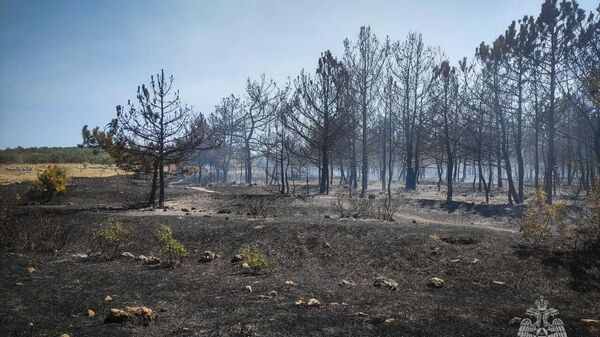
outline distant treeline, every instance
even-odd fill
[[[81,163],[104,164],[113,164],[112,158],[102,151],[95,150],[90,148],[68,147],[36,147],[28,148],[18,147],[13,149],[9,148],[4,150],[0,150],[0,163],[9,164],[15,164],[24,163],[28,164],[49,163]]]

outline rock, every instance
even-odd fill
[[[476,264],[476,263],[480,262],[480,260],[476,258],[474,258],[471,262],[472,264]]]
[[[216,213],[219,214],[229,214],[233,212],[229,209],[225,208],[221,209],[218,209]]]
[[[374,194],[369,194],[368,197],[368,199],[372,200],[376,199],[376,195]]]
[[[370,316],[369,315],[363,312],[357,312],[353,314],[355,316],[366,317]]]
[[[522,320],[520,317],[516,317],[516,316],[510,319],[508,324],[512,326],[514,326],[519,325]]]
[[[430,235],[430,239],[434,241],[439,241],[442,239],[437,235]]]
[[[414,219],[413,218],[411,222],[413,223],[411,224],[415,224],[418,222]]]
[[[284,283],[287,285],[293,286],[297,285],[297,283],[291,280],[288,280]]]
[[[249,292],[250,293],[254,292],[253,291],[252,287],[250,285],[246,285],[244,288],[244,290]]]
[[[376,278],[373,285],[376,287],[381,288],[385,288],[391,291],[396,291],[399,285],[395,280],[381,276]]]
[[[596,319],[581,319],[581,322],[585,324],[591,324],[589,325],[596,324],[600,324],[600,320]]]
[[[247,271],[251,269],[250,265],[246,262],[245,262],[243,263],[242,264],[242,270],[243,268],[246,272]]]
[[[67,333],[63,334],[62,334],[58,337],[71,337],[71,335]]]
[[[506,283],[502,281],[494,280],[493,283],[499,285],[505,285]]]
[[[120,254],[122,255],[120,256],[130,258],[134,258],[136,257],[133,253],[129,252],[124,252]]]
[[[133,319],[138,318],[142,319],[146,324],[156,319],[156,315],[153,310],[144,306],[139,306],[137,307],[125,307],[121,309],[115,308],[110,309],[109,313],[105,319],[104,323],[122,323]]]
[[[189,213],[190,210],[187,208],[181,208],[181,211],[187,213]]]
[[[259,229],[265,228],[264,227],[264,225],[256,225],[258,226],[254,226],[253,228],[258,230]]]
[[[141,261],[145,264],[150,265],[154,265],[162,263],[160,262],[162,261],[158,258],[153,256],[150,256],[140,255],[136,257],[136,260]]]
[[[427,284],[429,287],[438,288],[442,288],[445,282],[443,279],[437,277],[433,277],[429,279]]]
[[[113,298],[109,295],[107,295],[104,299],[105,302],[109,302],[113,301]]]
[[[440,249],[437,247],[433,248],[430,252],[430,254],[435,255],[441,254],[440,253]]]
[[[90,319],[91,318],[95,317],[95,312],[93,310],[89,309],[87,311],[87,315]]]
[[[305,304],[305,301],[301,299],[298,300],[293,303],[297,306],[300,306]]]
[[[25,285],[21,282],[16,282],[15,286],[16,285],[17,286],[21,286]]]
[[[235,255],[234,255],[231,261],[231,263],[235,263],[242,262],[244,259],[244,255],[242,254],[237,254]]]
[[[308,301],[307,305],[311,307],[317,307],[321,305],[321,302],[316,299],[312,298]]]
[[[450,260],[451,263],[455,263],[460,262],[460,259],[454,259]]]
[[[266,295],[259,295],[259,299],[261,300],[265,300],[270,299],[273,297]]]
[[[323,247],[326,248],[330,248],[331,246],[332,245],[328,242],[326,240],[323,244]]]
[[[31,273],[36,272],[36,269],[34,267],[30,266],[26,268],[27,273]]]
[[[277,292],[274,290],[273,290],[269,292],[268,295],[268,296],[273,297],[277,297]]]
[[[354,281],[350,280],[343,279],[337,283],[338,285],[343,286],[354,286],[356,285]]]
[[[191,207],[192,212],[193,211],[196,210],[196,207]]]
[[[330,215],[324,215],[325,220],[326,219],[330,219],[331,218]]]
[[[74,257],[81,258],[83,259],[88,258],[88,254],[82,253],[76,253],[71,255]]]
[[[389,319],[385,319],[383,323],[386,324],[390,324],[396,319],[392,318],[387,318]]]
[[[214,260],[216,256],[216,254],[212,251],[204,251],[200,256],[200,262],[210,262]]]

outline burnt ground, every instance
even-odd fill
[[[508,324],[512,317],[525,317],[525,312],[541,294],[548,298],[551,306],[559,310],[569,336],[599,336],[600,326],[581,323],[584,318],[600,319],[600,274],[597,260],[560,251],[554,255],[526,247],[511,218],[519,213],[520,209],[503,205],[445,204],[436,201],[403,197],[394,222],[369,219],[340,218],[332,208],[333,197],[279,197],[273,190],[255,186],[236,186],[207,189],[172,183],[167,190],[169,210],[137,209],[144,200],[146,187],[130,185],[125,177],[73,179],[69,191],[46,205],[25,205],[23,196],[28,187],[27,183],[0,186],[0,196],[10,216],[7,220],[13,225],[54,222],[70,230],[65,246],[56,252],[5,249],[0,252],[0,336],[56,336],[65,333],[75,336],[515,336],[519,326]],[[89,253],[91,230],[110,219],[118,219],[132,232],[131,239],[121,250],[139,254],[158,256],[158,244],[153,234],[161,223],[171,224],[175,235],[192,253],[179,268],[156,268],[124,257],[109,261],[73,256],[77,253]],[[242,245],[249,245],[267,253],[276,259],[274,270],[261,275],[248,275],[229,261]],[[146,305],[157,313],[158,319],[146,326],[137,323],[103,324],[110,307]],[[398,291],[389,291],[374,287],[373,282],[380,275],[398,281]],[[255,204],[261,200],[266,217],[248,215],[248,204]],[[220,255],[213,262],[202,263],[197,260],[204,250],[211,250]],[[322,304],[318,307],[295,306],[295,300],[317,298]],[[445,279],[444,288],[429,288],[426,283],[431,276]],[[341,286],[336,283],[343,279],[355,281],[356,286]],[[274,290],[278,293],[274,298],[260,298]],[[94,319],[86,316],[88,308],[96,312]],[[25,272],[28,266],[36,267],[36,273]],[[111,303],[103,300],[108,294],[114,299]],[[253,287],[251,293],[244,290],[245,285]]]

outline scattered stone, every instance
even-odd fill
[[[67,333],[63,334],[62,334],[58,337],[71,337],[71,335]]]
[[[338,285],[343,286],[354,286],[356,285],[354,281],[350,280],[343,279],[337,283]]]
[[[300,306],[305,304],[305,301],[301,299],[298,300],[293,303],[297,306]]]
[[[16,282],[15,286],[16,285],[17,286],[21,286],[25,285],[21,282]]]
[[[109,295],[107,295],[104,299],[105,302],[109,302],[113,301],[113,298]]]
[[[266,295],[259,295],[259,297],[261,300],[265,300],[270,299],[273,297]]]
[[[502,281],[494,280],[493,283],[499,285],[505,285],[506,283]]]
[[[457,244],[466,245],[475,244],[479,241],[472,237],[468,236],[459,236],[457,237],[445,237],[441,238],[441,240],[447,243],[452,244]]]
[[[27,273],[31,273],[36,272],[36,269],[34,267],[30,266],[26,268]]]
[[[192,212],[193,211],[196,210],[196,207],[191,207]]]
[[[323,244],[323,247],[326,248],[330,248],[331,246],[332,245],[328,242],[326,240]]]
[[[442,288],[445,282],[443,279],[437,277],[433,277],[428,280],[428,285],[429,287],[438,288]]]
[[[268,296],[273,297],[277,297],[277,292],[274,290],[273,290],[269,292],[268,295]]]
[[[210,262],[214,260],[216,256],[216,254],[212,251],[204,251],[200,256],[200,262]]]
[[[288,280],[284,283],[287,285],[293,286],[297,285],[297,283],[291,280]]]
[[[83,259],[88,258],[88,254],[82,253],[76,253],[71,255],[74,257],[81,258]]]
[[[474,258],[471,262],[472,264],[476,264],[476,263],[480,262],[480,260],[476,258]]]
[[[308,301],[307,305],[311,307],[317,307],[321,305],[321,302],[316,299],[312,298]]]
[[[460,262],[460,259],[454,259],[450,260],[451,263],[455,263]]]
[[[439,236],[435,235],[430,235],[430,239],[434,241],[440,241],[441,239]]]
[[[353,314],[355,315],[353,316],[368,317],[369,315],[363,312],[357,312]]]
[[[340,305],[340,304],[336,302],[331,302],[333,303],[329,303],[329,306],[336,306]]]
[[[187,208],[181,208],[181,211],[187,213],[189,213],[189,209]]]
[[[329,215],[324,215],[325,220],[326,219],[330,219],[332,217]]]
[[[145,262],[144,260],[144,264],[151,265],[157,265],[161,263],[161,260],[159,258],[151,256],[150,256],[148,257],[147,258]]]
[[[95,313],[92,309],[88,309],[87,311],[87,315],[90,319],[91,318],[95,317]]]
[[[415,224],[418,222],[414,219],[413,218],[411,222],[413,223],[411,224]]]
[[[258,229],[256,230],[264,228],[264,225],[258,225],[253,227],[255,228],[253,229]]]
[[[600,320],[596,319],[581,319],[581,322],[587,324],[600,324]]]
[[[390,324],[396,319],[392,318],[387,318],[389,319],[385,319],[383,323],[386,324]]]
[[[374,194],[369,194],[368,197],[368,199],[372,200],[376,199],[376,195]]]
[[[122,323],[130,320],[136,318],[141,318],[146,324],[156,319],[156,314],[151,309],[144,306],[139,306],[137,307],[125,307],[121,309],[115,308],[110,309],[110,311],[104,322],[105,323]]]
[[[234,255],[231,261],[231,263],[235,263],[242,262],[244,259],[244,255],[242,254],[237,254],[235,255]]]
[[[252,287],[250,285],[246,285],[244,288],[244,290],[249,292],[250,293],[254,292],[253,291]]]
[[[522,320],[522,318],[518,317],[514,316],[516,317],[514,317],[510,319],[508,324],[512,326],[519,325]]]
[[[233,212],[229,209],[225,208],[221,209],[220,209],[215,213],[220,214],[229,214]]]
[[[434,248],[429,252],[433,255],[437,255],[440,254],[440,249],[438,247],[436,247]]]
[[[249,271],[251,269],[250,265],[246,262],[242,263],[242,269],[245,271]]]
[[[135,258],[135,259],[139,261],[146,262],[148,259],[149,258],[144,255],[140,255]]]
[[[395,280],[381,276],[376,278],[373,285],[376,287],[381,288],[385,288],[391,291],[396,291],[399,285]]]
[[[136,257],[133,253],[129,252],[124,252],[120,254],[122,255],[120,256],[130,258],[134,258]]]

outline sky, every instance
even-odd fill
[[[149,82],[150,76],[164,69],[166,74],[173,74],[182,99],[204,115],[210,114],[222,98],[230,94],[243,95],[246,79],[259,77],[262,73],[280,83],[297,76],[302,68],[314,71],[319,54],[327,49],[340,58],[343,54],[343,39],[354,40],[361,25],[368,25],[379,38],[403,39],[410,30],[420,32],[428,45],[440,47],[453,63],[465,56],[471,57],[481,41],[492,42],[514,20],[539,13],[542,0],[418,0],[406,1],[306,0],[222,0],[171,1],[131,0],[112,1],[42,0],[0,0],[0,149],[19,146],[74,146],[81,142],[82,125],[103,126],[116,116],[115,106],[135,97],[137,86]],[[581,8],[590,11],[598,5],[597,0],[579,1]]]

